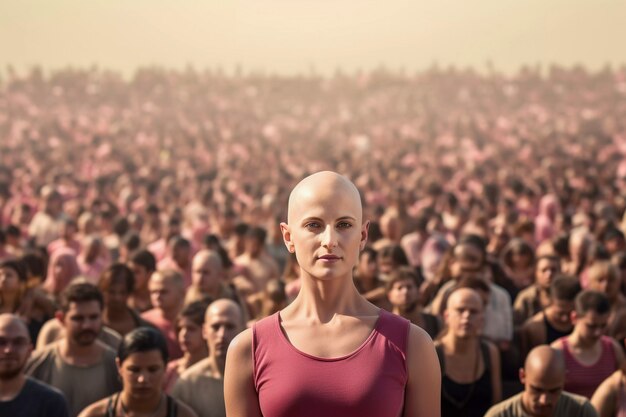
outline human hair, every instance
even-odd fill
[[[123,263],[114,263],[108,267],[102,272],[98,286],[102,292],[106,292],[112,284],[117,284],[121,283],[124,284],[128,293],[132,293],[134,291],[135,283],[135,278],[131,269]]]
[[[257,241],[260,243],[264,243],[266,239],[267,235],[267,231],[263,228],[259,226],[255,226],[247,230],[246,234],[245,235],[246,237]]]
[[[130,257],[130,262],[141,266],[145,268],[149,272],[156,271],[156,259],[153,254],[149,250],[142,249],[132,253]]]
[[[180,324],[183,318],[187,318],[197,325],[200,326],[204,325],[206,309],[209,307],[209,303],[205,301],[195,301],[185,306],[179,314],[176,321],[176,328],[177,334],[180,329]]]
[[[370,246],[366,246],[359,254],[359,261],[364,256],[367,254],[370,255],[370,259],[376,259],[377,255],[377,251],[371,247]]]
[[[146,352],[154,350],[159,351],[163,360],[164,365],[168,363],[169,358],[166,340],[159,330],[149,327],[138,327],[125,335],[122,340],[118,348],[117,358],[121,364],[133,353]]]
[[[586,290],[579,293],[575,300],[575,311],[580,318],[589,312],[594,312],[601,315],[609,313],[611,307],[608,299],[605,294],[597,291]]]
[[[385,287],[386,292],[389,293],[393,287],[395,283],[402,281],[409,280],[413,282],[418,289],[420,285],[418,275],[415,270],[409,267],[400,267],[390,273],[386,282]]]
[[[6,259],[1,261],[0,262],[0,269],[9,268],[15,271],[21,284],[26,284],[28,277],[27,268],[24,262],[20,260],[16,259]]]
[[[237,223],[234,228],[233,231],[236,236],[245,236],[247,233],[250,227],[248,224],[241,222],[242,223]]]
[[[395,266],[408,266],[409,262],[407,257],[404,251],[401,246],[397,245],[389,245],[382,248],[378,253],[378,257],[381,259],[387,259],[392,261]]]
[[[97,301],[102,311],[104,303],[102,294],[96,286],[90,283],[84,282],[76,282],[71,284],[62,292],[60,305],[62,312],[68,312],[71,303],[79,303],[93,301]]]
[[[607,275],[614,279],[618,279],[620,274],[617,267],[609,261],[605,260],[594,262],[588,269],[588,280],[594,280],[599,277]]]
[[[133,231],[128,231],[124,236],[122,240],[122,245],[129,251],[127,252],[132,252],[138,250],[141,244],[141,239],[138,233]]]
[[[219,256],[222,262],[224,269],[229,269],[233,266],[233,262],[231,261],[227,251],[221,244],[217,235],[213,234],[209,234],[204,237],[204,245],[207,249],[215,251]]]
[[[190,242],[186,239],[183,237],[179,235],[174,235],[176,236],[173,236],[169,239],[168,244],[173,250],[176,250],[184,248],[190,248],[191,246]]]
[[[20,259],[24,264],[26,268],[28,277],[35,277],[41,280],[46,276],[46,259],[42,253],[37,251],[29,251],[24,253]]]
[[[534,252],[532,248],[527,242],[520,238],[514,238],[506,245],[502,252],[501,258],[504,265],[511,267],[513,262],[513,255],[518,254],[527,257],[529,261],[529,265],[532,265],[535,261],[535,256]]]
[[[582,289],[578,279],[572,276],[563,274],[555,276],[550,285],[550,298],[562,301],[574,301]]]

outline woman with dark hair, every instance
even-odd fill
[[[534,276],[535,256],[533,248],[525,241],[519,238],[514,238],[506,245],[501,254],[501,264],[504,271],[507,276],[512,279],[515,285],[519,289],[527,288],[533,281]]]
[[[138,327],[145,326],[152,326],[148,322],[142,319],[137,312],[130,308],[128,304],[129,298],[134,290],[134,275],[130,268],[123,264],[119,263],[115,263],[106,268],[101,275],[98,286],[103,295],[104,300],[103,319],[103,324],[116,331],[123,336]]]
[[[149,415],[155,417],[196,417],[195,413],[186,405],[172,398],[163,392],[163,382],[168,355],[166,340],[157,329],[141,327],[127,334],[123,339],[119,347],[116,361],[118,370],[123,386],[122,390],[89,406],[80,413],[79,417],[108,417],[142,415]]]
[[[0,313],[11,313],[16,314],[22,318],[27,324],[31,338],[31,340],[35,340],[44,322],[54,315],[54,305],[47,299],[46,295],[37,288],[33,288],[29,285],[28,276],[28,269],[26,264],[20,260],[11,259],[0,262]]]

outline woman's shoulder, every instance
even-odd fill
[[[103,399],[96,402],[90,405],[84,409],[77,417],[107,417],[107,410],[112,402],[114,397],[119,394],[114,394],[114,395]]]

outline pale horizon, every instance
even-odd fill
[[[178,2],[137,0],[130,2],[95,0],[87,2],[76,0],[26,0],[0,4],[0,66],[3,72],[10,65],[22,72],[38,65],[47,71],[68,67],[87,68],[93,65],[127,75],[142,67],[156,66],[181,70],[190,65],[199,70],[221,68],[229,73],[239,66],[245,73],[260,72],[288,75],[313,73],[332,74],[337,68],[350,74],[360,69],[369,71],[383,66],[389,70],[422,71],[436,64],[443,68],[450,66],[485,71],[489,61],[497,72],[514,73],[524,66],[539,66],[544,69],[553,64],[569,67],[579,64],[592,71],[608,66],[621,67],[626,64],[626,49],[623,44],[626,34],[626,2],[603,0],[594,1],[554,0],[549,2],[530,0],[525,2],[513,1],[478,0],[470,4],[447,0],[434,2],[393,0],[386,2],[367,0],[210,0],[206,1],[182,0]]]

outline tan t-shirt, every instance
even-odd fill
[[[59,390],[65,395],[69,408],[70,416],[75,417],[85,408],[91,404],[113,394],[122,388],[115,363],[115,352],[111,349],[102,344],[103,352],[101,360],[95,365],[84,367],[72,365],[65,362],[60,355],[57,342],[48,346],[43,350],[35,353],[27,365],[25,370],[26,374]]]
[[[180,377],[176,383],[171,393],[172,397],[190,406],[198,415],[198,417],[226,417],[224,397],[224,388],[223,379],[214,378],[207,369],[207,358],[194,365],[185,371]]]
[[[574,394],[563,392],[558,401],[553,417],[598,417],[596,411],[587,398]],[[506,400],[495,405],[488,410],[484,417],[531,417],[522,407],[522,392]]]

